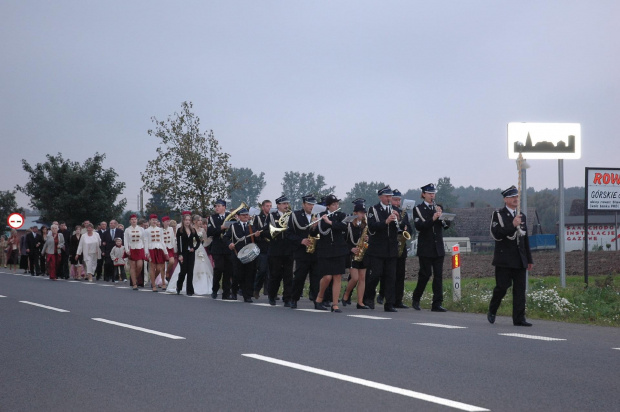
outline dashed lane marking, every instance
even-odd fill
[[[565,341],[568,339],[556,338],[541,336],[531,335],[516,333],[499,333],[498,335],[521,338],[537,340],[548,341]]]
[[[256,354],[241,354],[243,356],[286,367],[336,379],[400,395],[425,401],[457,409],[465,411],[489,411],[487,409],[435,396],[372,381],[312,367]]]
[[[70,312],[67,310],[61,309],[49,306],[36,303],[27,301],[20,301],[18,302],[34,306],[39,307],[46,309],[65,313]]]
[[[384,320],[389,320],[393,318],[385,317],[374,316],[364,315],[347,315],[348,317],[352,317],[365,319]]]
[[[0,298],[6,298],[6,296],[2,295],[0,295]]]
[[[430,323],[413,323],[413,325],[417,325],[433,327],[451,329],[466,329],[467,327],[451,325],[442,324]]]
[[[318,313],[330,313],[330,311],[329,310],[325,310],[309,309],[296,309],[294,310],[301,311],[311,312]]]
[[[252,303],[252,305],[258,306],[271,307],[272,307],[273,306],[269,304],[270,303]],[[278,307],[275,305],[274,304],[273,307]]]
[[[186,339],[186,338],[162,332],[157,331],[136,326],[118,322],[105,319],[101,318],[92,318],[92,320],[109,324],[122,327],[139,331],[160,336],[172,339]]]

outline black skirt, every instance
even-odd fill
[[[366,269],[367,267],[364,261],[365,260],[360,261],[356,261],[352,259],[351,262],[351,268],[360,269]]]
[[[343,275],[345,272],[347,256],[345,255],[342,256],[326,258],[319,258],[319,272],[321,276],[332,275]]]

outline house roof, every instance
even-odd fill
[[[488,207],[483,208],[466,208],[452,209],[456,216],[454,222],[454,226],[458,237],[469,237],[472,242],[491,242],[492,240],[490,233],[490,224],[493,212],[499,208]],[[527,219],[528,225],[528,232],[533,233],[534,225],[539,223],[536,213],[536,209],[529,206],[526,214],[529,218]]]

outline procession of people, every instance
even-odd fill
[[[401,205],[402,193],[387,186],[377,189],[378,203],[367,207],[365,199],[354,199],[353,215],[342,213],[340,205],[341,200],[331,193],[318,201],[313,194],[303,195],[301,210],[291,210],[289,199],[284,194],[275,200],[275,210],[269,200],[262,201],[259,208],[249,208],[244,204],[229,212],[226,200],[217,199],[213,215],[205,217],[183,210],[179,224],[168,216],[150,215],[148,221],[132,214],[127,229],[115,221],[101,222],[97,229],[87,220],[70,231],[64,222],[54,222],[46,235],[39,234],[36,226],[19,240],[13,232],[3,243],[8,264],[16,270],[21,252],[25,248],[29,270],[32,276],[48,275],[50,280],[69,279],[85,281],[130,282],[131,288],[150,287],[153,292],[192,295],[210,295],[213,299],[236,300],[251,303],[260,298],[261,288],[269,304],[275,307],[280,299],[284,307],[296,309],[304,294],[305,286],[309,284],[307,296],[316,310],[340,313],[350,304],[355,291],[357,296],[355,310],[372,310],[379,303],[387,313],[409,308],[404,302],[407,243],[415,229],[417,233],[418,281],[412,295],[411,308],[421,311],[420,300],[432,276],[432,312],[443,312],[443,267],[445,254],[443,233],[450,225],[450,219],[444,219],[443,207],[435,201],[437,187],[431,183],[421,187],[421,201],[411,209],[411,217]],[[517,326],[532,326],[525,318],[525,273],[533,266],[524,215],[518,211],[519,191],[513,186],[502,192],[506,206],[493,214],[490,231],[496,245],[493,263],[496,269],[496,283],[487,318],[491,324],[507,290],[512,284],[514,299],[513,323]]]

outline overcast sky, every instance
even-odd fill
[[[108,155],[104,166],[114,168],[125,183],[128,208],[135,209],[141,171],[155,155],[156,141],[147,135],[152,116],[163,119],[180,109],[182,101],[191,101],[204,129],[212,129],[235,167],[248,167],[265,174],[267,185],[261,197],[273,199],[279,195],[284,171],[320,172],[341,197],[358,181],[382,180],[403,191],[449,176],[455,186],[506,187],[517,183],[516,165],[507,155],[507,123],[512,122],[569,122],[582,124],[582,159],[565,161],[565,186],[584,186],[584,167],[620,167],[620,40],[620,1],[389,1],[319,1],[108,1],[102,2],[5,0],[0,3],[0,94],[2,170],[1,191],[27,182],[20,159],[36,164],[55,152],[80,162],[98,152]],[[527,183],[537,189],[558,187],[558,160],[533,160]],[[28,208],[28,199],[19,193],[19,204]]]

